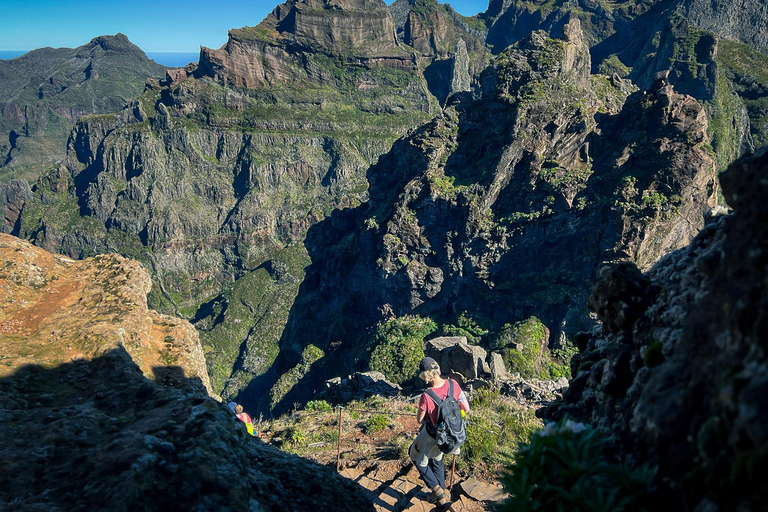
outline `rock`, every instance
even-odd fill
[[[313,54],[317,52],[344,57],[352,64],[370,67],[388,67],[409,70],[415,69],[415,56],[400,49],[386,5],[380,0],[289,0],[274,9],[258,26],[230,30],[227,44],[217,51],[202,47],[198,73],[210,76],[224,83],[244,87],[259,87],[281,83],[297,85],[304,82],[326,82],[326,76],[312,65],[308,58],[296,59],[295,54]]]
[[[500,354],[496,352],[492,352],[489,356],[489,361],[488,363],[490,370],[492,380],[499,380],[507,378],[507,370],[504,363],[503,358]]]
[[[399,385],[389,382],[382,373],[375,371],[358,372],[346,379],[342,379],[338,377],[325,381],[325,390],[320,395],[333,402],[338,403],[346,403],[354,399],[361,400],[373,396],[380,396],[387,397],[396,396],[401,393],[402,389]]]
[[[148,309],[147,296],[151,288],[149,274],[138,262],[116,255],[105,255],[78,261],[52,254],[27,242],[5,234],[0,235],[0,295],[11,299],[0,303],[0,349],[4,355],[4,364],[0,370],[0,378],[26,364],[54,365],[73,360],[88,360],[119,346],[124,347],[146,377],[171,386],[187,385],[195,382],[213,395],[198,333],[188,321],[163,315]]]
[[[108,508],[115,511],[192,509],[214,511],[235,508],[242,510],[305,510],[374,511],[373,506],[357,485],[324,466],[278,450],[247,434],[243,424],[222,404],[185,385],[176,390],[146,379],[122,346],[110,350],[91,360],[46,367],[29,364],[12,375],[0,378],[0,392],[3,396],[0,417],[0,457],[4,462],[0,472],[0,508],[26,510],[64,510]]]
[[[469,72],[469,62],[467,52],[466,44],[462,38],[456,44],[454,55],[451,64],[451,81],[449,94],[468,91],[471,89],[471,78]]]
[[[507,495],[500,486],[483,482],[473,476],[460,483],[461,490],[470,497],[477,501],[494,502],[502,502],[507,496]]]
[[[434,358],[440,366],[442,373],[447,374],[452,371],[459,373],[469,380],[488,374],[489,370],[485,361],[487,353],[482,347],[466,344],[466,337],[441,337],[426,341],[425,355]]]
[[[572,368],[581,368],[565,394],[565,401],[540,410],[541,416],[549,421],[567,416],[573,420],[588,422],[615,440],[612,457],[658,466],[658,478],[663,504],[656,508],[671,510],[694,503],[703,510],[734,510],[767,500],[768,496],[756,477],[743,474],[738,481],[727,479],[714,489],[708,485],[715,473],[737,471],[744,453],[768,453],[768,431],[765,427],[768,413],[768,365],[763,334],[768,327],[768,284],[764,278],[768,270],[768,229],[765,222],[768,199],[768,147],[733,162],[720,177],[724,193],[734,213],[713,217],[687,247],[667,255],[643,275],[623,263],[606,272],[615,280],[613,299],[593,302],[596,308],[613,301],[621,307],[602,307],[600,314],[606,329],[593,329],[572,362]],[[671,483],[685,479],[691,483],[682,488]],[[657,293],[645,293],[655,287]]]
[[[0,232],[7,233],[18,232],[21,212],[26,202],[32,199],[32,193],[27,182],[22,180],[13,180],[5,186],[0,182],[0,208],[4,217],[4,222],[0,227]]]

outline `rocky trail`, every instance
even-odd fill
[[[280,446],[290,442],[291,432],[303,432],[305,444],[296,452],[327,467],[335,468],[338,460],[340,474],[362,487],[365,494],[378,512],[429,512],[437,509],[425,500],[429,492],[413,464],[406,455],[408,446],[419,430],[413,414],[391,414],[390,426],[374,433],[365,433],[365,419],[361,416],[353,420],[350,416],[356,411],[347,409],[342,420],[341,446],[335,442],[306,442],[314,440],[318,431],[337,431],[336,412],[321,414],[299,412],[286,419],[278,420],[274,423],[266,422],[259,427],[259,437],[268,444]],[[494,510],[494,506],[504,499],[505,495],[492,472],[478,468],[462,466],[459,460],[452,471],[452,456],[445,456],[446,488],[450,490],[452,505],[454,512],[484,512]],[[392,413],[391,407],[399,402],[394,401],[387,404],[387,412]]]
[[[354,481],[366,489],[368,497],[373,503],[376,510],[380,512],[429,512],[437,508],[426,501],[427,492],[413,464],[403,461],[384,461],[363,469],[351,468],[341,470],[342,475]],[[468,477],[455,475],[453,485],[450,485],[450,471],[447,466],[446,488],[450,490],[452,507],[455,512],[481,512],[494,510],[493,504],[502,500],[504,495],[501,489],[494,484],[482,481],[472,476]]]

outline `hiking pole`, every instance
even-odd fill
[[[337,448],[337,455],[336,468],[338,473],[340,467],[340,452],[341,430],[342,408],[343,407],[339,406],[338,419],[338,425]]]
[[[455,468],[456,454],[454,454],[453,457],[452,465],[451,470],[451,475],[449,483],[449,490],[452,489]]]

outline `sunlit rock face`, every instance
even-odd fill
[[[292,0],[276,7],[270,15],[257,26],[231,30],[227,44],[218,50],[203,48],[201,52],[199,73],[209,75],[229,84],[248,87],[306,82],[313,83],[325,83],[332,79],[321,66],[317,66],[301,56],[304,52],[325,54],[330,58],[368,67],[389,67],[397,69],[414,69],[416,62],[415,55],[399,47],[392,21],[386,6],[381,0]]]

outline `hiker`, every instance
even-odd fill
[[[233,410],[237,418],[245,424],[247,430],[250,435],[255,436],[253,423],[249,415],[244,412],[243,406],[239,404],[235,404]],[[234,404],[231,401],[230,404]]]
[[[445,470],[443,459],[445,453],[454,455],[459,453],[459,447],[465,438],[459,440],[454,448],[446,452],[446,446],[441,449],[436,438],[444,436],[444,432],[438,435],[438,402],[449,404],[447,399],[452,388],[454,398],[460,408],[461,420],[461,433],[465,436],[463,428],[463,417],[465,412],[469,411],[469,404],[464,393],[455,380],[442,378],[439,366],[435,360],[426,356],[420,363],[420,372],[419,377],[426,382],[428,389],[421,395],[417,415],[417,420],[422,426],[416,438],[410,447],[409,454],[422,478],[429,487],[431,491],[427,498],[428,502],[437,505],[438,509],[442,511],[450,510],[450,500],[445,491]],[[436,402],[433,392],[439,400]]]
[[[237,403],[233,402],[229,402],[226,407],[241,421],[245,423],[245,427],[249,434],[255,436],[256,434],[253,428],[253,421],[249,415],[243,410],[243,406]]]

